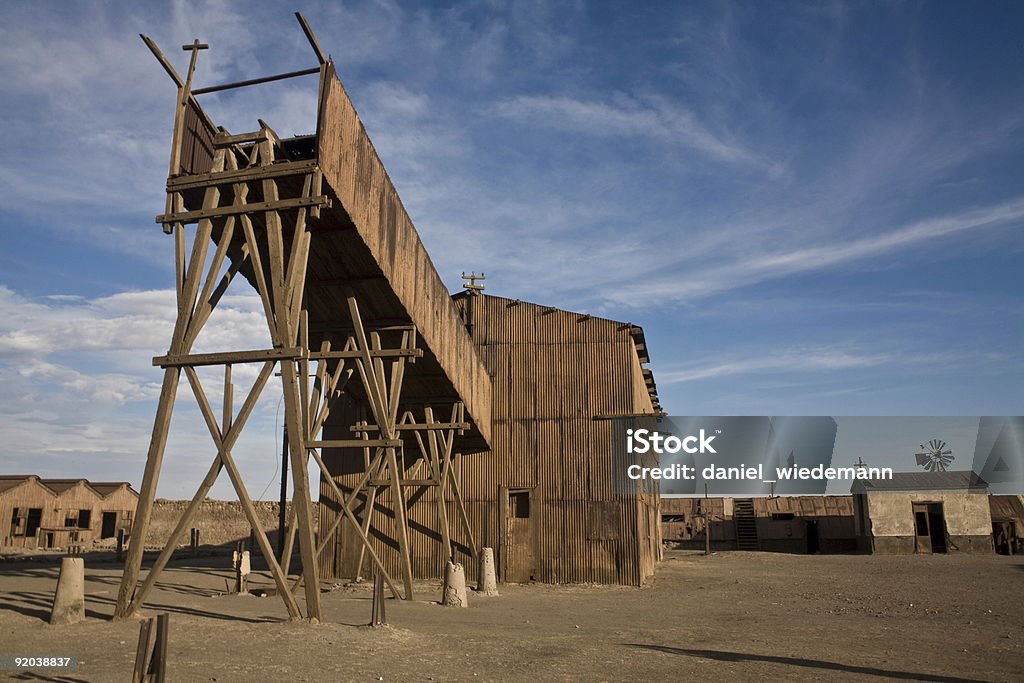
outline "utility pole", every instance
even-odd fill
[[[279,506],[279,525],[277,543],[277,552],[278,558],[281,563],[285,562],[284,554],[285,550],[287,493],[288,473],[289,451],[289,445],[287,425],[285,425],[283,432],[283,440],[281,457],[282,461]]]

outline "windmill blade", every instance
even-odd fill
[[[929,461],[930,463],[930,457],[924,452],[915,454],[917,465],[922,466],[926,466]]]

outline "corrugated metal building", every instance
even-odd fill
[[[642,329],[634,325],[500,297],[466,292],[453,296],[492,381],[491,419],[492,449],[476,453],[464,453],[455,463],[470,527],[477,545],[495,547],[500,580],[515,582],[642,584],[653,572],[661,551],[659,496],[656,488],[628,493],[617,492],[613,482],[613,432],[621,422],[610,418],[658,412],[657,396]],[[424,487],[409,494],[409,523],[414,573],[421,578],[438,578],[444,562],[433,488]],[[351,577],[357,574],[359,547],[350,524],[345,524],[329,543],[320,563],[322,577]],[[374,520],[374,544],[389,569],[398,567],[392,510],[378,499]],[[343,492],[349,490],[363,470],[361,451],[326,451],[328,464]],[[320,529],[330,529],[339,511],[329,488],[321,484]],[[465,533],[454,523],[453,542],[473,579],[476,569]],[[457,509],[449,502],[449,518],[456,519]],[[339,421],[351,423],[352,410]]]
[[[115,536],[119,529],[130,531],[139,495],[127,482],[90,482],[84,479],[42,479],[34,475],[2,475],[0,479],[0,518],[7,522],[3,532],[2,545],[35,548],[64,548]]]
[[[711,530],[711,544],[714,549],[743,549],[794,553],[835,552],[852,552],[858,549],[852,495],[810,495],[749,498],[663,498],[661,502],[662,535],[665,540],[674,542],[685,548],[704,548],[705,518]]]

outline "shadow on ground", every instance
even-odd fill
[[[727,662],[747,662],[770,663],[844,672],[906,680],[964,683],[986,683],[982,680],[939,675],[900,671],[845,664],[821,660],[713,650],[678,648],[658,645],[627,643],[627,646],[677,655],[708,659]]]

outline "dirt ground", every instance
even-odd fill
[[[500,597],[471,596],[468,610],[436,605],[440,584],[420,583],[416,602],[387,601],[388,629],[366,629],[370,614],[369,588],[363,585],[323,593],[326,624],[288,623],[279,598],[225,595],[229,558],[182,559],[164,573],[147,606],[147,614],[170,612],[169,677],[172,681],[637,680],[832,680],[1024,681],[1024,557],[982,556],[817,556],[732,552],[705,557],[694,551],[669,551],[652,582],[643,588],[583,586],[502,585]],[[82,665],[75,671],[0,672],[13,680],[74,681],[129,681],[138,635],[138,621],[110,622],[120,571],[110,564],[87,564],[87,621],[72,626],[52,627],[46,623],[57,573],[57,565],[20,561],[0,562],[0,654],[78,655]],[[254,585],[269,584],[269,578],[257,576]]]

